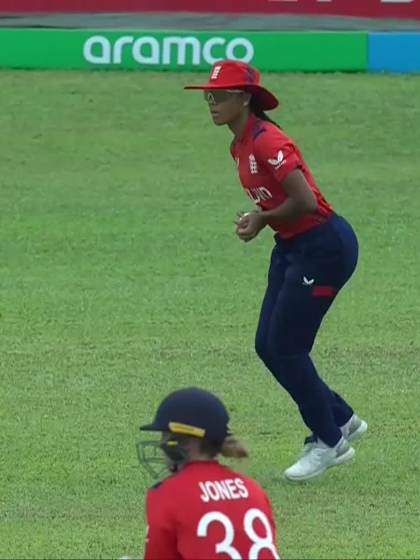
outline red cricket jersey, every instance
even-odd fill
[[[279,558],[276,546],[276,528],[270,503],[265,493],[254,480],[244,476],[215,461],[196,461],[188,464],[180,471],[149,491],[146,500],[146,510],[148,527],[144,560],[207,560],[216,559],[220,560],[235,559],[273,560]]]
[[[316,198],[318,206],[317,211],[292,220],[281,222],[275,221],[269,222],[270,227],[283,238],[291,238],[312,228],[326,221],[333,212],[333,208],[325,199],[319,189],[300,151],[292,139],[273,124],[259,119],[251,114],[242,137],[231,144],[231,153],[237,164],[241,184],[252,201],[263,210],[269,210],[279,207],[288,197],[281,184],[288,174],[297,168],[301,169]]]

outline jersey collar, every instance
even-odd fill
[[[184,465],[183,465],[182,469],[184,469],[192,466],[201,465],[219,464],[219,462],[215,459],[208,459],[204,460],[198,460],[189,462]]]

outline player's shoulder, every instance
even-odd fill
[[[178,471],[170,474],[165,478],[161,480],[151,487],[149,491],[156,491],[160,493],[173,492],[175,489],[184,485],[190,481],[193,476],[191,476],[191,470],[189,469],[183,468]]]
[[[229,478],[235,480],[239,479],[247,488],[250,493],[264,493],[264,491],[258,482],[253,478],[241,472],[232,469],[227,466],[223,466],[225,478]]]
[[[173,487],[174,483],[174,479],[176,478],[177,474],[172,474],[167,477],[154,483],[148,490],[148,495],[151,499],[155,496],[161,496],[168,492],[170,493]],[[176,481],[175,484],[176,486]]]
[[[288,134],[273,123],[269,122],[270,121],[257,120],[251,132],[251,138],[253,146],[257,150],[264,150],[273,146],[274,144],[277,149],[283,145],[295,144]]]
[[[283,139],[286,141],[291,140],[287,133],[273,122],[267,121],[261,119],[257,119],[254,124],[251,131],[251,137],[254,142],[260,142],[268,138],[272,138],[273,137]]]

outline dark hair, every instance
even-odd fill
[[[276,122],[271,119],[264,111],[260,106],[258,102],[255,98],[256,97],[251,97],[250,106],[249,104],[250,110],[250,111],[258,118],[264,121],[269,122],[281,130],[281,126]]]
[[[248,457],[248,452],[241,442],[233,436],[230,435],[225,438],[225,440],[221,443],[210,441],[205,439],[201,441],[200,451],[204,454],[211,458],[215,458],[216,456],[220,454],[226,457],[233,458],[241,458]]]

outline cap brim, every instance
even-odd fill
[[[206,83],[204,84],[199,84],[184,86],[184,89],[189,90],[200,90],[223,89],[225,90],[230,89],[239,89],[250,92],[257,101],[262,110],[272,110],[279,106],[279,102],[276,96],[275,96],[268,90],[262,86],[258,85],[225,84],[227,83],[218,85]]]
[[[246,91],[252,93],[253,98],[256,99],[259,105],[262,110],[273,110],[279,106],[279,101],[275,95],[265,88],[261,86],[257,85],[246,86]]]
[[[237,84],[217,84],[206,83],[202,84],[196,84],[184,86],[184,89],[189,90],[201,90],[222,89],[243,89]]]

